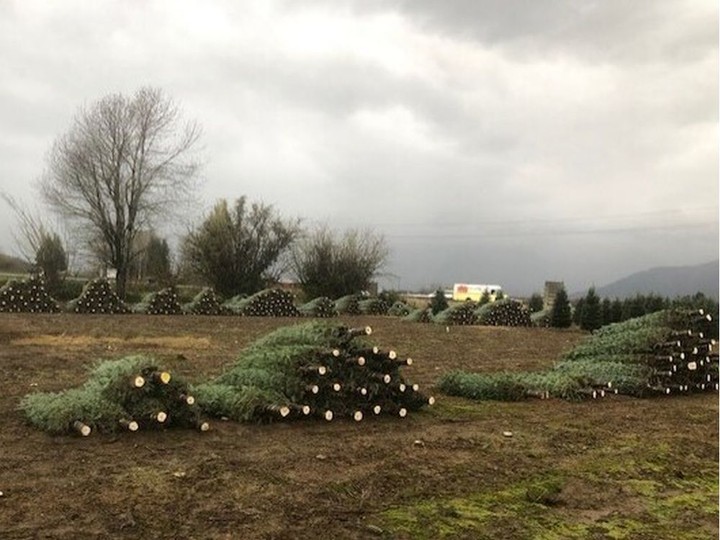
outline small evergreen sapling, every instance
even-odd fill
[[[560,288],[555,298],[550,314],[550,326],[557,328],[566,328],[570,327],[572,323],[571,310],[567,294],[564,288]]]
[[[448,308],[448,303],[443,291],[439,288],[435,293],[430,303],[430,308],[433,315],[435,315]]]

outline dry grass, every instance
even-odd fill
[[[188,336],[147,337],[120,338],[112,336],[104,336],[98,337],[86,335],[39,335],[25,337],[11,340],[10,345],[17,346],[61,347],[78,348],[87,348],[101,345],[114,347],[121,346],[133,346],[155,348],[182,349],[208,349],[211,345],[209,338]]]

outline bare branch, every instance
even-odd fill
[[[119,294],[124,294],[128,266],[136,254],[133,245],[137,234],[160,217],[169,217],[188,197],[194,185],[193,179],[198,169],[198,162],[193,159],[192,152],[201,134],[195,123],[183,123],[180,109],[157,88],[141,88],[132,97],[116,94],[107,96],[87,108],[81,109],[69,131],[57,139],[50,154],[47,173],[41,182],[41,193],[45,201],[62,216],[88,229],[87,240],[92,250],[102,257],[101,263],[117,268]]]

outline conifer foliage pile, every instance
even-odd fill
[[[413,309],[410,305],[402,301],[395,301],[388,311],[388,315],[399,317],[404,317],[410,314]]]
[[[448,325],[476,325],[478,319],[476,314],[477,304],[471,301],[467,301],[462,303],[453,305],[435,315],[433,320],[437,323]]]
[[[205,287],[187,304],[183,305],[183,309],[186,313],[200,315],[218,315],[225,314],[226,310],[223,306],[220,297],[217,295],[212,287]]]
[[[0,288],[0,312],[17,312],[54,313],[60,311],[58,304],[46,291],[43,279],[39,276],[34,276],[29,279],[21,281],[10,280],[4,286]]]
[[[713,316],[703,311],[667,310],[601,328],[587,340],[568,352],[554,368],[543,372],[523,373],[495,373],[485,374],[461,372],[452,372],[442,377],[438,385],[444,393],[478,399],[516,400],[531,397],[557,397],[574,399],[603,397],[610,392],[642,397],[718,390],[718,358],[716,338],[717,326]]]
[[[390,307],[384,299],[377,297],[371,297],[359,301],[358,306],[360,313],[368,315],[387,315]]]
[[[529,327],[532,323],[529,312],[521,302],[509,299],[505,299],[485,304],[475,311],[479,324],[483,325],[496,326]]]
[[[174,315],[183,313],[182,308],[179,302],[177,293],[174,288],[170,287],[156,292],[149,293],[143,297],[142,301],[134,307],[135,313],[143,313],[155,315]]]
[[[129,356],[122,359],[102,362],[92,370],[87,381],[79,387],[56,393],[35,393],[25,396],[20,405],[30,423],[39,428],[54,434],[71,433],[75,431],[87,437],[92,431],[107,432],[159,429],[177,426],[207,431],[209,424],[201,419],[200,410],[188,388],[187,384],[163,370],[152,359],[142,356]]]
[[[424,308],[418,308],[413,310],[401,319],[405,321],[414,322],[429,323],[433,321],[433,316],[432,311],[430,307]]]
[[[322,318],[328,318],[337,316],[338,314],[335,308],[335,304],[329,297],[318,297],[302,305],[298,309],[303,316]]]
[[[336,311],[340,314],[353,315],[357,315],[361,314],[359,303],[360,299],[358,295],[352,294],[338,298],[335,302],[335,307]]]
[[[281,328],[260,339],[241,352],[237,362],[214,380],[194,388],[199,403],[208,414],[240,421],[271,421],[286,418],[315,416],[329,420],[346,417],[359,421],[368,416],[383,414],[404,417],[409,413],[435,401],[419,392],[419,387],[406,381],[400,373],[400,367],[412,364],[412,359],[400,359],[394,351],[383,351],[371,345],[362,336],[370,335],[370,328],[351,329],[339,324],[317,321]]]
[[[123,314],[131,312],[124,302],[116,294],[107,280],[102,278],[98,278],[90,281],[85,285],[79,297],[72,300],[68,303],[68,310],[75,313],[94,314]]]
[[[236,313],[248,316],[296,317],[301,315],[294,303],[294,298],[291,292],[280,289],[266,289],[246,298],[238,300],[235,304]]]

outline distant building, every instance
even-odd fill
[[[551,309],[554,304],[555,298],[560,289],[564,289],[564,281],[546,281],[544,286],[544,290],[543,299],[544,309]]]

